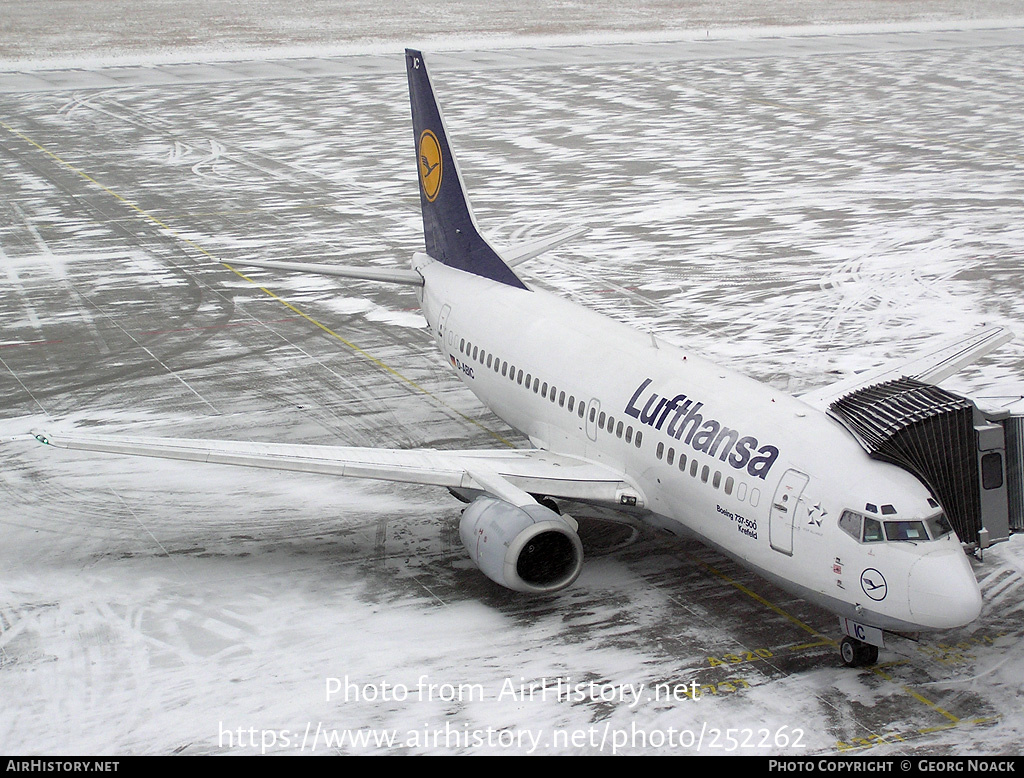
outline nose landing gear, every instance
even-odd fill
[[[844,664],[849,667],[857,667],[875,664],[878,658],[878,647],[850,637],[844,637],[840,644],[840,653]]]

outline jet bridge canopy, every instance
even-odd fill
[[[979,459],[979,434],[975,427],[977,409],[971,401],[937,387],[907,377],[865,387],[842,397],[829,406],[829,413],[849,430],[872,457],[898,465],[914,474],[926,484],[943,507],[961,542],[982,545],[1005,536],[989,539],[989,533],[983,532],[981,466]],[[1003,464],[1000,458],[1000,486],[1004,480],[1001,475]]]

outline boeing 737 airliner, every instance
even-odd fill
[[[531,286],[513,268],[576,234],[571,231],[499,254],[481,234],[470,207],[421,52],[406,51],[426,251],[413,256],[410,270],[251,261],[253,266],[406,284],[414,289],[443,359],[481,402],[531,441],[532,449],[446,451],[377,449],[38,433],[39,441],[60,447],[445,486],[467,502],[459,532],[471,558],[492,581],[522,592],[553,592],[573,584],[583,563],[576,521],[559,511],[559,500],[616,508],[628,521],[641,521],[677,534],[693,534],[782,588],[838,614],[845,634],[840,653],[849,666],[875,662],[885,631],[909,633],[958,627],[974,620],[981,610],[980,590],[968,559],[934,495],[911,472],[869,456],[847,428],[823,411],[828,402],[858,385],[849,381],[800,400]],[[922,352],[903,364],[857,378],[863,386],[883,375],[911,374],[929,382],[939,380],[1009,339],[1002,330],[992,329]]]

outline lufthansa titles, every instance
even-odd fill
[[[670,399],[648,390],[653,379],[647,378],[638,386],[623,411],[643,424],[664,432],[670,437],[684,442],[698,452],[714,457],[738,470],[745,470],[749,475],[764,480],[779,455],[779,449],[772,445],[761,445],[758,439],[727,427],[714,418],[705,418],[702,412],[704,404],[680,393]]]

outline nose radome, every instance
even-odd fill
[[[981,592],[966,555],[959,549],[933,552],[919,558],[910,568],[908,584],[909,608],[916,621],[924,627],[943,629],[963,626],[975,620],[980,613],[982,606]]]

